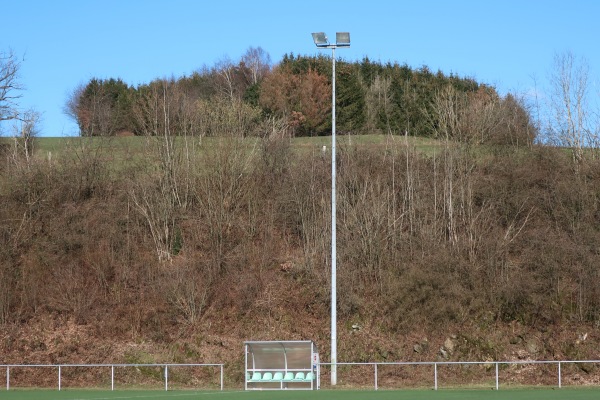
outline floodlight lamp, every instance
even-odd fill
[[[328,39],[324,32],[318,32],[316,33],[312,33],[313,39],[316,46],[319,47],[327,46],[329,44]]]
[[[348,32],[337,32],[336,35],[336,46],[345,47],[349,47],[350,45],[350,33]]]

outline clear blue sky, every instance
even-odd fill
[[[312,41],[310,32],[323,31],[333,38],[336,31],[350,31],[352,48],[337,51],[337,55],[350,61],[359,60],[366,56],[375,61],[396,61],[414,67],[426,65],[431,69],[470,77],[497,87],[502,94],[508,91],[523,93],[532,91],[535,76],[539,87],[547,78],[555,52],[569,51],[588,60],[593,81],[599,78],[600,64],[600,1],[592,0],[429,0],[292,1],[284,0],[205,1],[195,0],[5,0],[1,6],[0,51],[12,50],[22,58],[21,82],[26,88],[20,103],[23,108],[33,107],[43,114],[41,126],[41,136],[61,136],[77,134],[77,126],[62,113],[67,94],[76,86],[93,78],[119,78],[132,85],[146,83],[159,77],[188,75],[204,65],[211,66],[225,55],[236,61],[250,46],[261,47],[269,53],[273,62],[279,62],[285,53],[313,55],[318,53]]]

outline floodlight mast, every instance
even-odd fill
[[[326,35],[322,32],[312,33],[315,45],[319,48],[326,48],[332,50],[332,150],[331,175],[332,179],[331,198],[331,230],[332,234],[331,239],[331,386],[337,385],[337,332],[337,293],[336,282],[337,278],[336,263],[336,166],[336,101],[335,90],[336,86],[335,57],[335,49],[339,47],[350,47],[350,36],[349,32],[336,32],[336,44],[330,44]]]

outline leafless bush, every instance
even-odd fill
[[[218,140],[215,144],[215,148],[202,152],[198,161],[193,193],[194,201],[198,211],[198,222],[205,227],[207,234],[206,238],[210,246],[214,264],[217,270],[221,270],[225,265],[227,249],[232,241],[238,242],[243,222],[242,212],[247,209],[249,196],[252,192],[253,177],[251,168],[254,164],[254,158],[257,150],[252,146],[248,146],[241,140],[237,138]]]
[[[290,184],[288,196],[289,206],[291,211],[288,222],[295,233],[299,237],[303,254],[302,260],[304,268],[309,272],[326,277],[326,267],[329,263],[331,229],[330,231],[331,211],[329,205],[331,201],[330,194],[330,165],[320,152],[315,151],[304,156],[305,160],[300,167],[296,168],[290,179]]]
[[[180,260],[171,267],[165,271],[162,280],[167,299],[184,321],[189,324],[194,324],[200,319],[204,312],[209,300],[210,289],[212,282],[209,276],[196,266],[189,260]]]

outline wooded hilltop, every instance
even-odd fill
[[[203,69],[189,77],[162,79],[134,88],[117,79],[94,79],[76,90],[65,108],[80,124],[81,138],[54,139],[51,150],[45,139],[22,137],[0,141],[0,356],[3,363],[226,362],[227,382],[233,385],[243,380],[243,340],[315,339],[325,361],[329,353],[331,177],[328,134],[331,128],[331,58],[288,55],[273,68],[262,49],[250,49],[242,61]],[[524,102],[471,79],[366,60],[338,63],[338,112],[337,221],[339,361],[358,361],[554,359],[597,359],[600,330],[600,157],[594,146],[550,146],[539,139],[541,128]],[[585,376],[597,368],[588,365],[578,373]]]

